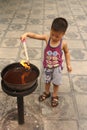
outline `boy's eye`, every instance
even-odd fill
[[[60,36],[52,34],[52,36],[55,36],[57,38]]]
[[[51,35],[54,36],[54,34]]]
[[[58,38],[58,36],[54,36],[57,38]]]

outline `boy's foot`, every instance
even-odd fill
[[[54,107],[58,106],[58,96],[54,97],[52,97],[51,100],[51,106]]]
[[[43,92],[43,94],[39,96],[39,101],[41,102],[45,100],[45,99],[50,97],[51,96],[50,91],[48,95],[46,92]]]

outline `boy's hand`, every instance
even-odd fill
[[[72,68],[69,64],[67,67],[68,72],[71,72],[72,70]]]
[[[27,34],[25,34],[27,33],[23,34],[20,38],[21,42],[22,41],[26,40]]]

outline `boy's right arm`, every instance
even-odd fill
[[[48,40],[48,36],[43,34],[41,35],[29,32],[28,33],[24,33],[20,38],[22,41],[26,39],[28,37],[35,39],[42,40],[43,40],[47,41]]]

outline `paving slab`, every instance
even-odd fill
[[[72,73],[68,73],[66,67],[64,55],[63,56],[63,60],[62,83],[59,89],[58,95],[59,97],[59,105],[55,108],[51,108],[51,97],[45,101],[41,103],[38,100],[39,95],[44,91],[43,72],[42,64],[43,58],[43,53],[45,45],[43,41],[27,38],[26,42],[28,51],[29,58],[31,63],[36,65],[40,69],[40,74],[38,78],[38,86],[33,93],[29,95],[24,97],[24,106],[25,118],[26,122],[22,127],[18,124],[17,111],[17,99],[4,93],[1,86],[1,81],[2,79],[0,75],[0,79],[0,130],[8,130],[6,129],[13,130],[17,129],[21,130],[24,129],[28,130],[29,128],[32,130],[70,130],[70,129],[75,130],[87,130],[87,72],[87,16],[87,1],[75,0],[36,0],[0,0],[0,74],[1,74],[3,68],[9,64],[16,62],[20,62],[21,60],[26,58],[24,52],[23,47],[20,40],[20,37],[23,33],[31,31],[40,34],[44,33],[49,34],[51,24],[54,18],[59,17],[63,17],[67,19],[69,25],[66,33],[64,38],[68,43],[69,49],[71,56],[71,64],[73,69]],[[51,83],[51,94],[53,90],[53,85]],[[34,117],[34,122],[31,122]],[[29,118],[32,118],[30,122]],[[38,122],[41,121],[40,125]],[[9,127],[6,125],[9,124]]]

